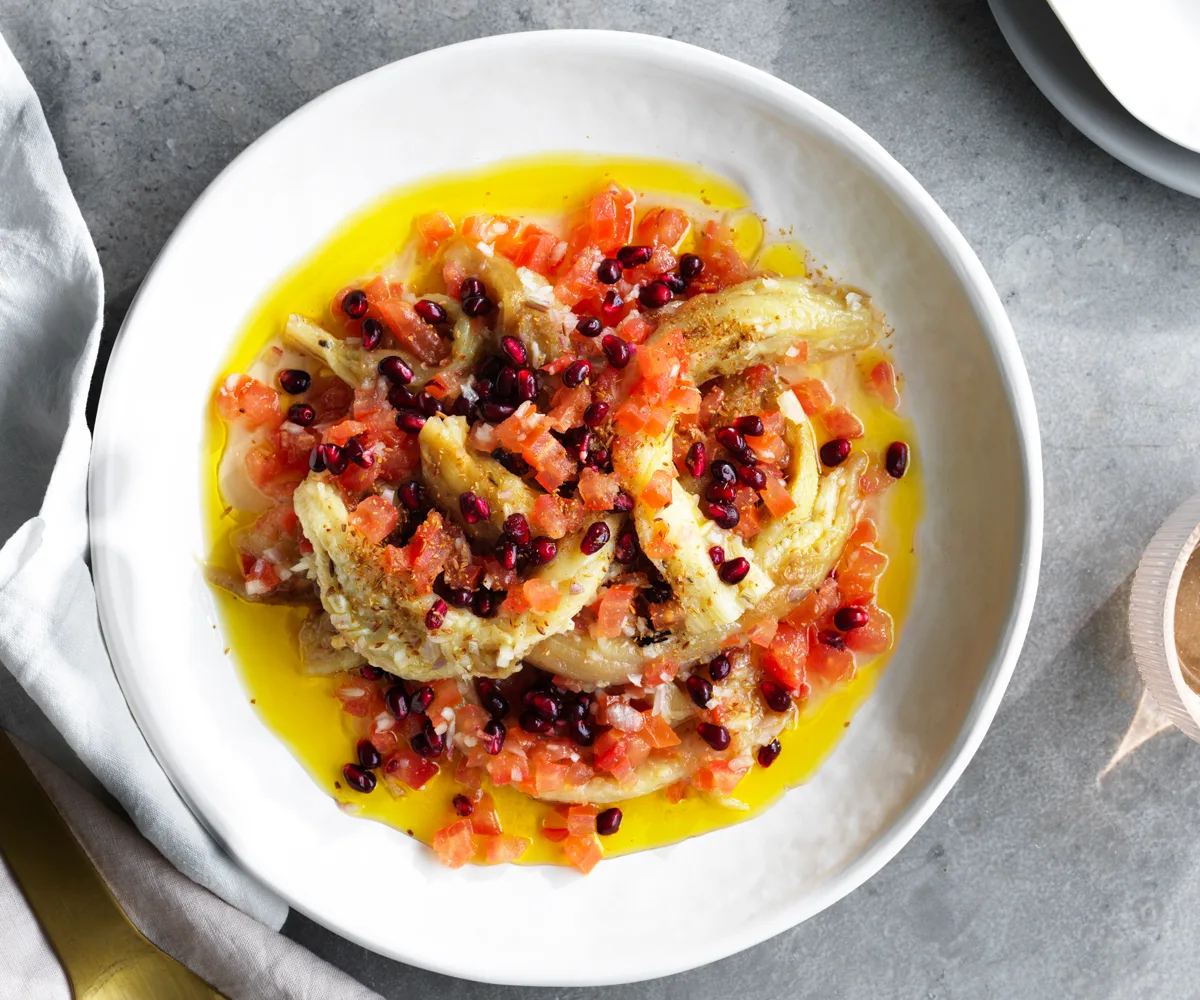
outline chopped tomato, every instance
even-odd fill
[[[530,602],[525,593],[523,587],[514,587],[508,590],[505,600],[501,603],[501,608],[514,616],[522,615],[530,609]]]
[[[822,582],[821,586],[810,592],[788,616],[788,621],[797,628],[814,624],[837,609],[841,603],[838,580],[831,576]]]
[[[442,274],[447,290],[447,294],[453,297],[459,297],[462,283],[468,275],[463,264],[456,261],[447,261],[444,266]]]
[[[630,312],[618,325],[616,331],[623,340],[633,344],[643,344],[655,329],[656,323],[636,312]]]
[[[553,257],[560,241],[557,236],[534,224],[528,224],[518,234],[515,229],[498,237],[495,242],[496,251],[510,260],[518,267],[524,267],[543,275],[549,274],[552,268]]]
[[[368,430],[368,425],[357,420],[347,419],[334,424],[326,429],[322,435],[322,440],[327,443],[333,443],[343,447],[351,439],[362,434]]]
[[[805,378],[792,387],[792,391],[799,401],[806,414],[812,416],[825,410],[833,404],[833,396],[826,383],[818,378]]]
[[[647,506],[657,509],[665,506],[670,502],[673,489],[673,480],[669,472],[664,469],[659,469],[651,477],[647,485],[641,493],[640,498]]]
[[[394,530],[399,519],[399,514],[395,506],[380,496],[369,496],[360,502],[356,508],[349,513],[348,520],[350,526],[359,532],[371,543],[378,544]]]
[[[691,226],[690,221],[685,213],[675,208],[661,207],[649,210],[637,225],[634,241],[636,245],[664,245],[673,249],[677,248]]]
[[[650,539],[643,547],[644,553],[654,559],[665,559],[675,555],[676,546],[666,538],[665,529],[659,530],[657,526]]]
[[[704,261],[705,269],[693,284],[699,288],[713,290],[743,281],[750,277],[751,270],[736,248],[731,230],[722,223],[712,220],[706,224],[697,252]]]
[[[867,604],[874,598],[878,580],[888,564],[887,556],[871,545],[865,543],[853,546],[847,545],[837,566],[837,579],[842,601],[847,604]]]
[[[523,590],[532,611],[540,613],[547,613],[552,612],[558,608],[562,599],[562,594],[554,584],[540,578],[534,577],[524,581]]]
[[[591,631],[597,637],[605,637],[614,638],[623,634],[623,630],[632,610],[632,602],[637,590],[631,585],[616,585],[606,589],[595,607],[596,611],[596,622]]]
[[[883,466],[873,462],[872,465],[860,479],[860,490],[863,495],[871,495],[880,493],[891,487],[895,481]]]
[[[571,805],[567,812],[567,828],[569,835],[577,837],[586,837],[596,832],[596,818],[600,810],[596,805]]]
[[[440,211],[435,211],[417,217],[414,223],[418,238],[418,247],[421,253],[427,258],[433,257],[442,242],[455,234],[455,227],[449,216]]]
[[[517,752],[506,748],[488,760],[486,765],[490,779],[494,785],[513,784],[519,784],[528,780],[530,774],[529,763],[523,752]]]
[[[621,489],[619,480],[615,474],[606,474],[589,465],[581,471],[578,486],[578,493],[587,509],[593,511],[606,511],[611,510]]]
[[[608,287],[599,282],[596,276],[597,268],[606,255],[598,246],[588,245],[578,250],[556,282],[554,290],[555,297],[566,306],[573,307],[585,299],[601,299]]]
[[[249,427],[279,422],[282,418],[278,392],[245,374],[230,375],[217,389],[216,402],[221,416],[229,422],[240,422]]]
[[[342,705],[343,711],[356,718],[372,718],[384,709],[383,699],[376,686],[367,681],[355,678],[338,686],[334,693]]]
[[[829,681],[835,683],[848,680],[854,676],[855,670],[854,653],[849,649],[839,649],[816,638],[810,644],[807,666],[808,671]]]
[[[750,768],[748,764],[736,764],[730,761],[716,759],[708,762],[697,771],[692,780],[693,785],[700,791],[713,791],[726,795],[731,793]]]
[[[745,633],[748,640],[758,646],[769,647],[778,629],[778,620],[771,618],[766,618],[760,620],[748,628]]]
[[[805,683],[809,650],[808,631],[807,627],[797,627],[789,622],[780,622],[768,648],[761,660],[763,669],[793,693],[799,692]]]
[[[551,494],[576,474],[576,464],[570,459],[561,443],[551,435],[546,417],[537,413],[531,403],[526,402],[498,426],[498,436],[502,445],[511,451],[517,451],[536,471],[536,481]]]
[[[531,844],[530,839],[514,835],[497,835],[483,838],[485,859],[488,864],[510,863],[519,859]]]
[[[465,217],[462,226],[462,235],[470,240],[491,243],[508,234],[516,232],[520,226],[519,220],[510,217],[494,216],[487,214],[478,214]]]
[[[641,732],[653,749],[660,749],[681,744],[680,738],[663,717],[648,711],[644,713],[644,726]]]
[[[893,410],[897,409],[900,403],[900,397],[897,385],[896,369],[889,361],[880,361],[871,370],[868,380],[868,385],[879,397],[887,407]]]
[[[437,764],[418,755],[406,744],[402,744],[384,761],[383,770],[385,775],[399,780],[413,790],[420,790],[438,773],[439,768]]]
[[[475,851],[470,820],[463,819],[455,822],[435,833],[432,846],[441,861],[449,867],[457,869],[473,859]]]
[[[647,662],[642,671],[644,686],[648,688],[658,687],[672,680],[678,671],[679,665],[663,655]]]
[[[667,272],[672,271],[678,266],[678,260],[670,248],[665,245],[659,244],[654,247],[651,258],[644,264],[625,269],[622,278],[631,284],[643,284],[656,279]]]
[[[847,648],[857,653],[872,655],[887,651],[892,646],[894,639],[894,625],[891,616],[884,610],[873,604],[867,607],[869,618],[867,625],[848,631],[844,636]]]
[[[830,437],[854,439],[861,438],[866,431],[861,420],[846,407],[838,405],[824,410],[820,416],[821,422]]]
[[[605,253],[611,253],[629,242],[632,233],[634,196],[631,191],[612,183],[592,199],[585,210],[584,225],[586,229],[587,242],[594,243]]]
[[[434,691],[434,698],[426,710],[426,716],[437,721],[448,721],[445,714],[446,709],[452,712],[460,707],[464,706],[465,701],[457,682],[449,678],[444,678],[432,682],[432,687]]]
[[[560,539],[580,529],[587,518],[586,507],[578,499],[561,497],[556,494],[550,493],[538,497],[529,516],[530,523],[534,530],[553,539]]]
[[[574,837],[568,835],[563,842],[564,853],[572,865],[584,874],[588,874],[603,857],[603,851],[598,840],[594,835],[586,837]]]
[[[781,462],[788,454],[788,448],[781,435],[767,430],[762,436],[746,438],[749,446],[761,463],[776,464]]]
[[[399,298],[391,298],[374,304],[378,310],[384,323],[388,326],[398,341],[413,352],[425,364],[441,364],[450,358],[450,344],[441,337],[436,327],[424,321],[410,304]]]
[[[414,590],[419,594],[430,594],[434,580],[443,570],[455,551],[454,538],[439,512],[431,510],[410,541],[401,551],[389,546],[387,551],[401,553],[393,563],[393,568],[406,569],[411,573],[411,580]]]
[[[543,759],[535,761],[533,773],[536,794],[540,796],[562,789],[567,782],[568,765]]]
[[[586,384],[571,388],[562,387],[556,391],[552,400],[552,408],[547,416],[549,424],[555,431],[564,432],[581,424],[584,413],[591,402],[592,396],[590,388]]]
[[[699,412],[699,424],[701,428],[707,429],[711,426],[713,419],[722,407],[726,395],[724,389],[718,385],[709,390],[703,397]]]
[[[474,833],[480,835],[498,835],[502,833],[502,825],[492,796],[487,793],[479,792],[477,801],[473,799],[474,808],[470,818],[471,825]]]
[[[676,804],[686,798],[688,793],[689,785],[687,781],[678,781],[668,786],[665,790],[665,795],[668,802],[672,804]]]
[[[561,842],[565,840],[568,834],[565,811],[556,809],[543,819],[541,832],[544,837],[554,842]]]
[[[287,457],[284,453],[264,445],[250,449],[245,455],[244,462],[247,474],[254,485],[259,491],[276,500],[285,500],[290,498],[295,489],[308,473],[302,468],[298,468],[287,461]]]
[[[796,505],[794,500],[779,478],[768,473],[765,488],[761,491],[761,495],[768,509],[773,516],[780,517],[794,509]]]

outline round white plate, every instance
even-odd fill
[[[527,984],[605,984],[665,975],[715,960],[790,928],[856,887],[895,854],[940,802],[980,743],[1014,667],[1034,599],[1042,530],[1042,478],[1034,403],[1019,351],[998,297],[964,239],[920,186],[867,135],[819,102],[756,69],[681,43],[618,32],[544,32],[488,38],[414,56],[343,85],[290,116],[237,158],[188,213],[140,289],[110,363],[97,423],[91,482],[92,550],[104,632],[129,704],[169,776],[215,836],[247,869],[313,919],[378,952],[440,972],[486,981]],[[563,150],[667,157],[702,163],[739,181],[773,224],[792,225],[832,271],[873,292],[894,325],[927,484],[918,593],[895,656],[873,696],[819,774],[755,820],[670,847],[604,862],[587,878],[560,867],[443,868],[428,850],[388,827],[343,815],[258,719],[228,658],[198,562],[205,552],[200,512],[203,417],[228,344],[266,288],[356,210],[403,182],[511,156]]]
[[[1178,145],[1135,118],[1111,93],[1089,65],[1046,0],[988,0],[1003,35],[1024,69],[1057,110],[1093,142],[1133,169],[1181,192],[1200,198],[1200,153]],[[1140,17],[1130,6],[1128,17]]]

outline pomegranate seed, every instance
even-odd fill
[[[617,258],[621,266],[625,268],[632,268],[648,262],[651,258],[653,251],[653,247],[642,245],[627,245],[620,248],[617,252]]]
[[[822,463],[828,467],[835,467],[843,463],[850,454],[852,446],[850,440],[843,438],[835,438],[822,445],[819,452]]]
[[[788,711],[792,704],[791,694],[781,686],[770,680],[764,679],[760,685],[760,691],[764,700],[773,711],[780,712]]]
[[[349,460],[344,450],[336,444],[326,443],[321,446],[325,467],[332,475],[340,475],[348,466]]]
[[[552,722],[543,718],[532,710],[527,710],[519,716],[519,724],[522,729],[531,734],[540,734],[544,735],[552,732],[554,727]]]
[[[685,686],[689,695],[694,703],[701,708],[705,708],[708,704],[712,697],[712,686],[710,682],[699,675],[693,674],[686,679]]]
[[[425,727],[409,739],[412,750],[420,756],[429,759],[440,756],[444,749],[444,740],[427,720]]]
[[[528,353],[525,347],[520,340],[512,336],[505,336],[501,338],[500,344],[501,348],[510,360],[518,367],[523,366],[528,362]]]
[[[703,442],[698,441],[693,443],[686,454],[685,463],[691,475],[698,478],[704,475],[707,467],[707,451]]]
[[[614,500],[612,509],[616,512],[628,512],[633,510],[634,503],[633,498],[630,494],[622,490],[617,495]]]
[[[615,834],[620,828],[623,816],[619,807],[611,807],[597,814],[596,821],[597,834],[601,836],[609,836]]]
[[[709,485],[705,492],[706,499],[715,503],[730,503],[735,500],[736,492],[733,484],[713,482]]]
[[[472,298],[482,296],[486,294],[486,288],[483,282],[477,277],[472,277],[465,278],[460,287],[460,299]]]
[[[477,317],[485,315],[491,311],[494,307],[492,300],[485,295],[479,295],[466,298],[462,300],[462,308],[464,313],[470,317]]]
[[[342,302],[342,310],[352,319],[360,319],[365,315],[369,305],[367,297],[363,291],[355,289],[347,293]]]
[[[638,298],[640,303],[647,308],[652,309],[660,308],[672,300],[673,294],[671,290],[663,280],[656,280],[647,284],[640,290]]]
[[[766,474],[760,469],[745,465],[738,469],[738,479],[740,483],[757,491],[765,489],[767,481]]]
[[[303,427],[308,427],[313,423],[316,417],[316,412],[313,406],[306,403],[296,403],[289,407],[288,414],[288,420],[297,425]]]
[[[600,551],[608,542],[610,538],[610,530],[607,524],[601,521],[593,523],[587,530],[583,539],[580,544],[580,550],[586,555],[590,555]]]
[[[518,560],[518,549],[517,544],[510,539],[502,539],[497,544],[495,550],[496,557],[503,567],[510,570],[516,568]]]
[[[579,320],[575,328],[578,333],[585,337],[593,338],[599,335],[603,329],[603,324],[600,319],[590,316],[585,316]]]
[[[495,387],[493,380],[489,378],[485,378],[481,377],[476,380],[475,385],[476,394],[481,402],[487,401],[493,398]]]
[[[842,633],[866,626],[869,621],[869,613],[864,607],[847,606],[838,609],[834,616],[834,624]]]
[[[388,394],[389,403],[397,410],[403,410],[416,408],[417,404],[417,398],[405,385],[395,385],[390,388]]]
[[[388,689],[384,696],[385,705],[392,716],[398,721],[402,721],[407,718],[410,713],[410,707],[407,693],[402,685],[396,684]]]
[[[363,349],[367,351],[373,351],[379,346],[383,339],[384,329],[380,321],[372,317],[367,317],[361,322],[360,330]]]
[[[670,601],[673,596],[673,591],[670,585],[663,581],[659,581],[652,584],[643,590],[643,594],[648,603],[655,604],[661,604]]]
[[[471,606],[472,600],[472,594],[470,590],[463,588],[451,588],[447,594],[447,599],[452,606],[460,608],[466,608]]]
[[[731,452],[739,452],[745,449],[746,446],[744,438],[736,429],[731,426],[722,426],[716,433],[717,440]]]
[[[590,362],[585,359],[579,359],[572,363],[562,374],[562,380],[565,387],[572,388],[577,387],[589,378],[592,366]]]
[[[681,275],[685,278],[690,280],[696,277],[704,271],[704,261],[697,255],[690,253],[686,253],[679,259],[679,270]]]
[[[506,518],[503,524],[503,534],[516,543],[520,545],[526,544],[530,541],[531,535],[529,524],[525,515],[521,513],[514,513]]]
[[[775,761],[781,753],[781,746],[777,738],[769,743],[759,748],[757,752],[757,760],[760,765],[765,768],[770,767]]]
[[[516,475],[520,476],[524,475],[530,471],[530,467],[526,461],[519,455],[508,452],[503,449],[498,449],[493,453],[493,457],[506,469]]]
[[[512,405],[489,401],[482,404],[480,408],[481,414],[486,421],[490,423],[499,423],[505,420],[515,412],[516,407]]]
[[[529,708],[542,719],[552,722],[558,719],[562,712],[562,701],[555,695],[539,692],[535,692],[530,699]]]
[[[557,546],[554,541],[543,536],[539,536],[532,541],[531,548],[532,560],[538,565],[544,565],[552,561],[557,556]]]
[[[726,484],[732,484],[736,482],[737,474],[735,466],[727,460],[723,459],[718,459],[712,463],[711,472],[715,481]]]
[[[585,692],[581,692],[578,696],[566,703],[563,710],[563,718],[568,722],[584,720],[588,717],[591,701],[591,697]]]
[[[621,263],[617,260],[612,258],[606,258],[598,265],[596,274],[599,281],[605,284],[613,284],[620,280],[622,269]]]
[[[440,304],[428,299],[422,299],[414,304],[414,309],[421,318],[428,324],[438,324],[444,322],[447,318],[446,311]]]
[[[359,673],[364,679],[373,680],[379,679],[385,673],[381,669],[372,665],[366,664],[359,668]]]
[[[843,650],[846,648],[845,640],[841,634],[832,630],[823,630],[818,633],[818,638],[820,642],[834,649]]]
[[[517,374],[515,369],[510,366],[506,366],[501,370],[496,379],[495,386],[495,395],[498,399],[511,401],[515,399],[517,394]]]
[[[395,420],[396,426],[407,433],[418,434],[425,424],[428,418],[423,414],[413,411],[403,411],[396,414]]]
[[[310,451],[309,458],[309,467],[312,472],[320,472],[325,471],[324,449],[324,445],[319,444]]]
[[[419,410],[427,416],[432,416],[441,413],[443,408],[441,403],[438,399],[427,392],[423,391],[416,396],[416,403]]]
[[[595,730],[591,723],[585,719],[579,719],[568,722],[567,731],[568,735],[573,742],[580,746],[589,747],[595,742],[596,736]]]
[[[425,616],[425,624],[428,631],[437,631],[444,624],[445,616],[448,610],[448,606],[445,600],[437,598]]]
[[[589,427],[595,427],[601,424],[606,417],[609,411],[609,406],[606,402],[598,400],[590,404],[586,409],[583,415],[584,424]]]
[[[697,732],[706,743],[715,750],[722,751],[728,748],[730,744],[730,732],[723,726],[702,721],[697,727]]]
[[[708,663],[708,668],[709,674],[714,683],[719,683],[728,677],[732,668],[732,663],[728,654],[720,654]]]
[[[885,466],[888,473],[894,480],[902,478],[907,470],[909,459],[909,446],[903,442],[893,442],[888,446],[885,457]]]
[[[687,288],[687,281],[679,275],[674,273],[669,272],[661,275],[660,279],[674,295],[679,295],[684,293]]]
[[[493,718],[486,722],[482,730],[482,742],[485,749],[488,753],[494,755],[499,753],[503,746],[506,738],[506,727],[499,719]]]
[[[756,437],[764,436],[765,430],[762,419],[756,415],[739,416],[734,422],[734,427],[745,436]]]
[[[393,384],[406,384],[411,382],[414,377],[413,369],[399,356],[392,355],[382,359],[379,363],[377,371]]]
[[[460,511],[467,524],[475,524],[490,517],[490,506],[485,499],[478,497],[474,492],[468,491],[459,495],[459,503]]]
[[[351,463],[368,470],[374,465],[375,457],[373,453],[365,450],[359,438],[349,439],[344,449],[346,455]]]
[[[624,299],[615,291],[609,291],[605,296],[600,309],[602,321],[608,326],[615,326],[621,317],[621,311],[624,306]]]
[[[506,698],[501,694],[498,684],[493,680],[486,678],[480,678],[476,680],[477,691],[482,707],[494,718],[501,718],[508,713],[509,704]]]
[[[379,767],[381,762],[381,756],[376,747],[372,744],[370,740],[365,739],[358,741],[356,747],[356,754],[359,764],[364,768],[371,769]]]
[[[424,506],[427,498],[425,489],[421,483],[412,480],[399,488],[398,495],[405,508],[416,512]]]
[[[638,542],[635,529],[628,525],[619,532],[616,544],[614,557],[620,564],[628,564],[636,558],[638,549]]]
[[[478,617],[487,619],[493,617],[496,612],[496,601],[491,592],[485,589],[480,589],[473,594],[472,601],[472,612]]]
[[[744,466],[754,466],[758,464],[758,459],[754,452],[747,446],[736,452],[733,456],[736,462]]]
[[[737,557],[722,564],[717,571],[721,580],[728,584],[738,584],[747,574],[751,565],[745,557]]]
[[[713,546],[709,548],[708,553],[710,560],[715,567],[718,567],[725,562],[725,553],[723,547],[719,546]]]
[[[470,799],[463,794],[459,793],[454,796],[452,800],[452,805],[457,815],[461,817],[468,817],[473,814],[474,806]]]
[[[583,426],[570,429],[564,437],[564,444],[568,452],[581,463],[587,463],[589,455],[589,449],[591,442],[591,432]]]
[[[278,381],[283,390],[290,394],[299,394],[305,392],[311,384],[311,377],[309,373],[300,369],[285,369],[278,373]]]
[[[601,343],[602,348],[610,364],[615,368],[622,369],[626,367],[632,359],[634,352],[630,344],[613,334],[603,336]]]
[[[355,763],[349,763],[343,766],[343,776],[349,786],[360,793],[370,793],[376,788],[377,780],[374,773]]]
[[[740,518],[737,508],[730,503],[724,502],[710,502],[705,505],[705,515],[712,520],[721,528],[730,529],[736,527],[739,522]],[[722,571],[727,564],[723,564]]]
[[[527,369],[522,369],[517,372],[516,378],[517,380],[517,392],[518,398],[522,401],[532,401],[536,399],[538,392],[538,386],[536,377],[533,372]]]
[[[411,711],[415,714],[423,714],[432,702],[435,696],[432,687],[428,685],[423,685],[411,694],[409,701]]]

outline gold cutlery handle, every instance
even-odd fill
[[[0,812],[0,852],[61,962],[78,1000],[220,1000],[220,996],[195,974],[158,949],[134,927],[66,823],[6,735],[0,732],[0,791],[7,804]]]

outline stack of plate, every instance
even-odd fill
[[[1056,108],[1084,134],[1125,164],[1172,188],[1200,197],[1200,59],[1200,4],[1178,0],[1143,0],[1134,7],[1121,0],[988,0],[998,25],[1023,67]]]

